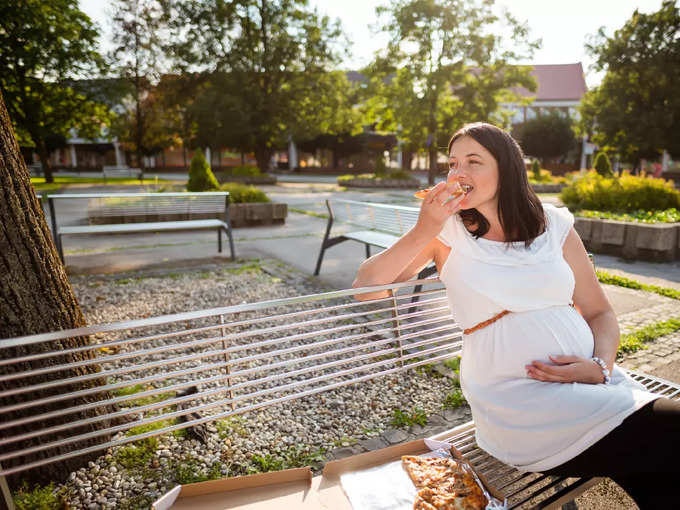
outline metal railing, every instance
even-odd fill
[[[11,339],[0,340],[0,400],[0,477],[36,467],[280,403],[380,377],[455,356],[460,349],[461,334],[451,316],[442,286],[435,279],[419,281],[427,288],[418,293],[418,304],[412,303],[414,281],[370,288],[393,291],[393,296],[364,302],[354,300],[355,289],[94,326]],[[136,427],[162,423],[155,431]],[[182,394],[188,387],[198,387],[197,393]]]

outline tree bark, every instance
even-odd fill
[[[430,147],[429,152],[429,157],[430,161],[428,175],[428,183],[431,187],[434,183],[434,179],[438,172],[437,160],[438,156],[438,151],[434,142]]]
[[[38,140],[37,147],[38,156],[39,156],[42,167],[43,174],[45,178],[45,183],[53,183],[54,179],[51,167],[49,161],[49,152],[44,141],[37,138],[33,138]],[[30,177],[29,180],[30,183]]]
[[[273,150],[268,148],[258,148],[255,152],[256,159],[258,167],[262,173],[267,173],[270,168],[270,163],[273,152]]]
[[[3,98],[0,93],[0,339],[23,336],[84,326],[85,320],[58,255],[40,203],[37,198],[24,161],[20,154]],[[68,475],[99,455],[95,453],[85,457],[73,458],[9,476],[9,484],[15,488],[23,479],[32,485],[63,481]],[[82,337],[59,341],[8,348],[4,348],[0,340],[0,359],[10,359],[39,352],[48,352],[90,344],[88,337]],[[60,379],[99,372],[98,364],[77,369],[65,370],[28,378],[0,381],[0,392],[19,387]],[[95,357],[91,350],[79,354],[5,365],[0,368],[3,376],[60,363],[70,363]],[[61,393],[99,386],[104,382],[100,379],[85,384],[62,386],[53,389],[0,397],[0,407]],[[91,412],[38,421],[19,427],[0,429],[0,438],[92,416],[101,415],[110,410],[101,407]],[[12,419],[41,413],[108,398],[108,394],[102,392],[85,397],[12,412]],[[77,443],[23,457],[23,461],[41,459],[106,440],[107,435],[85,443]],[[6,451],[12,451],[72,435],[83,430],[74,426],[61,435],[41,436],[13,444]],[[3,469],[17,465],[15,458],[3,462]],[[104,421],[86,430],[94,430],[109,426],[108,422]]]

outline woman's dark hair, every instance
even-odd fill
[[[470,137],[487,149],[493,156],[497,163],[499,176],[497,193],[498,197],[498,214],[507,242],[524,241],[527,248],[533,240],[545,230],[546,221],[542,205],[529,184],[522,151],[518,143],[505,131],[488,123],[478,122],[465,125],[453,135],[448,145],[449,155],[454,141],[464,137]],[[459,213],[466,226],[476,225],[475,230],[471,232],[477,239],[489,231],[489,222],[477,209],[465,209]]]

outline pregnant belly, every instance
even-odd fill
[[[498,321],[466,337],[464,342],[461,366],[461,377],[463,385],[470,384],[485,386],[510,379],[527,379],[525,366],[535,360],[550,363],[549,356],[562,355],[572,355],[591,358],[594,344],[592,332],[586,322],[574,308],[567,306],[561,306],[527,312],[511,313]]]

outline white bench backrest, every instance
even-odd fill
[[[16,381],[16,388],[0,391],[0,476],[145,438],[371,379],[455,356],[461,349],[461,333],[452,319],[444,291],[437,279],[421,280],[425,285],[417,303],[412,303],[414,281],[375,287],[394,290],[394,297],[361,303],[354,299],[355,289],[82,328],[0,341],[0,381]],[[135,421],[88,432],[82,426],[116,419],[122,416],[136,417]],[[129,432],[132,427],[168,420],[158,430]],[[41,437],[44,444],[18,449],[18,441]],[[175,393],[195,385],[199,393],[178,397]],[[88,337],[90,344],[75,348],[72,338]],[[28,462],[24,456],[35,451],[41,452],[42,459]],[[92,446],[67,449],[75,443],[90,439]],[[174,421],[193,412],[203,413],[201,418],[188,417],[186,422]],[[49,402],[53,411],[39,410]],[[53,394],[46,399],[40,395],[47,390]],[[115,434],[127,431],[128,435],[116,438]],[[105,386],[87,383],[102,380]],[[184,404],[178,412],[173,405]],[[130,394],[131,387],[142,391]]]
[[[400,236],[404,234],[416,224],[420,209],[416,207],[412,207],[347,200],[330,200],[329,202],[334,220],[354,225],[367,230],[375,230]]]
[[[55,198],[61,201],[69,199],[78,200],[87,200],[87,208],[90,213],[99,216],[139,216],[156,214],[160,215],[167,214],[224,214],[226,207],[226,199],[228,193],[215,193],[131,193],[50,195],[49,198]]]

